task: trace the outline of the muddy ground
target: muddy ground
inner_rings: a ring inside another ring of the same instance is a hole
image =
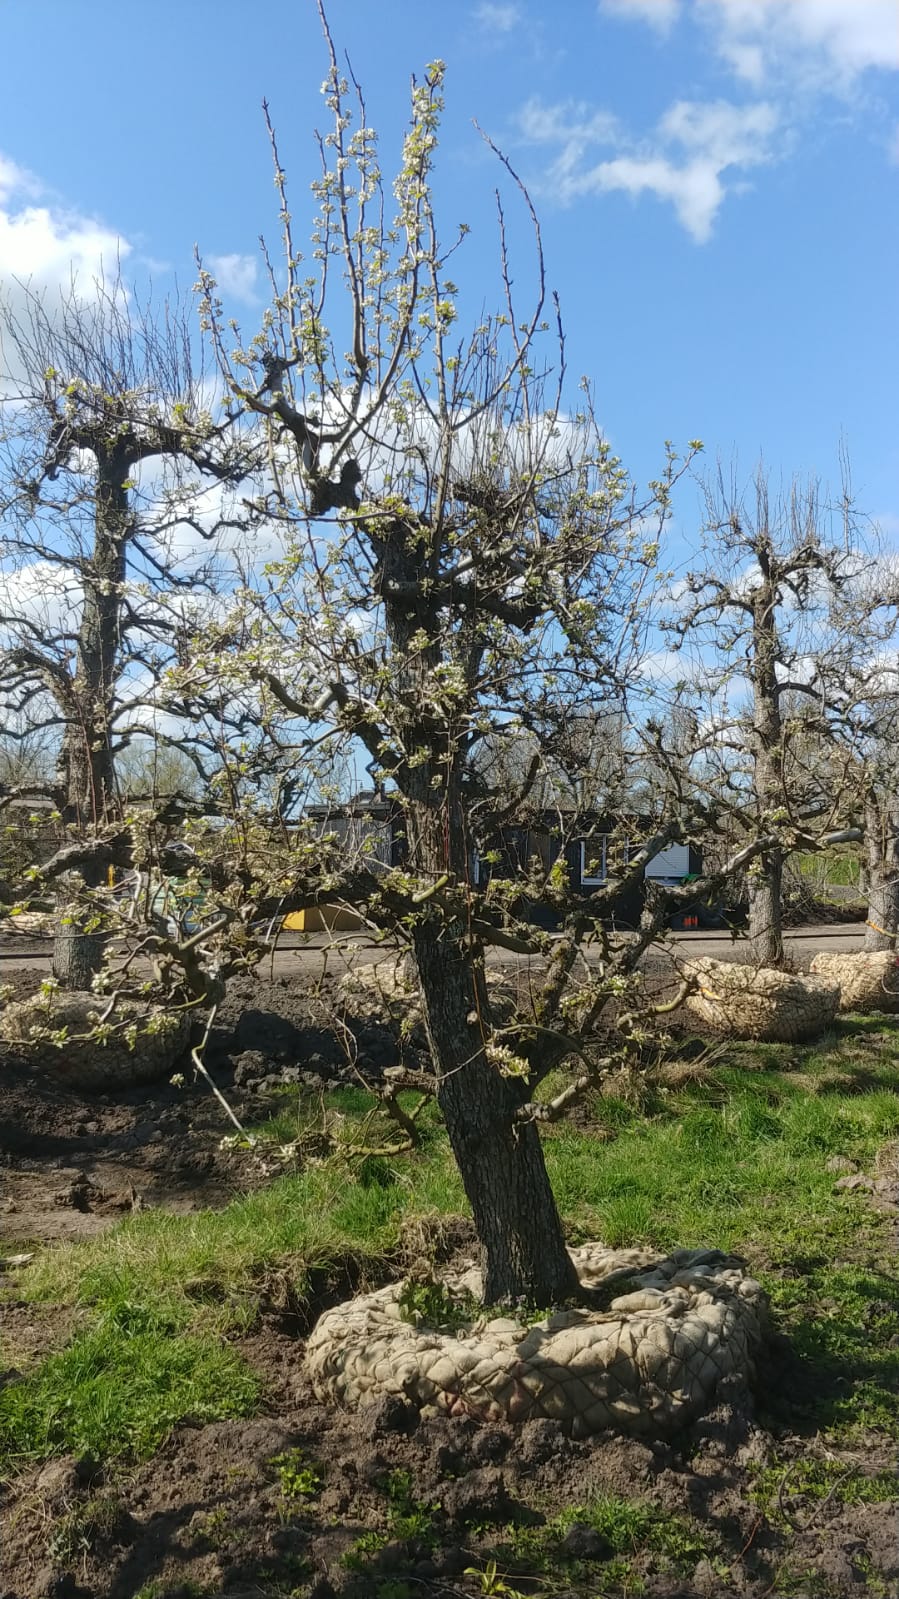
[[[85,1460],[55,1460],[21,1482],[8,1511],[2,1599],[132,1599],[145,1592],[159,1599],[188,1599],[192,1595],[300,1595],[313,1599],[459,1595],[488,1590],[464,1574],[496,1560],[509,1586],[528,1593],[528,1551],[552,1549],[556,1594],[602,1594],[618,1547],[615,1537],[578,1524],[547,1532],[559,1509],[607,1493],[647,1502],[660,1529],[668,1518],[693,1517],[713,1535],[708,1552],[673,1520],[669,1556],[637,1555],[624,1591],[674,1599],[701,1597],[891,1593],[899,1572],[894,1505],[826,1503],[786,1489],[772,1525],[752,1497],[759,1470],[772,1460],[805,1460],[809,1442],[760,1425],[744,1395],[722,1405],[674,1444],[648,1445],[618,1437],[573,1443],[551,1422],[531,1422],[516,1430],[462,1419],[424,1421],[398,1400],[352,1415],[336,1415],[317,1404],[297,1376],[302,1346],[292,1329],[268,1326],[246,1350],[269,1379],[269,1416],[178,1430],[151,1463],[106,1477]],[[297,1492],[292,1471],[312,1470],[313,1491]],[[879,1585],[867,1586],[873,1568]]]
[[[177,1212],[222,1205],[264,1175],[221,1141],[235,1131],[207,1085],[183,1062],[183,1086],[165,1080],[111,1093],[82,1092],[30,1070],[11,1045],[0,1044],[0,1253],[38,1243],[79,1238],[98,1232],[132,1209],[160,1207]],[[260,1121],[277,1102],[277,1092],[292,1083],[323,1088],[335,1082],[363,1082],[399,1059],[395,1041],[379,1017],[361,1015],[352,1034],[336,1033],[329,1023],[335,984],[301,984],[285,976],[266,982],[253,978],[234,983],[218,1017],[207,1055],[208,1068],[242,1122]],[[26,971],[4,975],[20,999],[35,988],[39,975]]]
[[[57,1459],[18,1478],[7,1488],[0,1559],[0,1599],[176,1599],[294,1595],[301,1599],[453,1599],[478,1593],[536,1592],[531,1574],[543,1567],[541,1594],[589,1596],[613,1591],[669,1599],[883,1596],[899,1593],[899,1544],[895,1503],[846,1504],[840,1487],[857,1473],[889,1472],[896,1461],[873,1436],[843,1451],[823,1447],[810,1416],[820,1392],[784,1340],[772,1342],[754,1392],[723,1395],[717,1410],[676,1439],[650,1446],[611,1435],[575,1443],[553,1423],[485,1427],[467,1419],[423,1419],[399,1400],[350,1416],[318,1405],[302,1379],[303,1340],[319,1309],[353,1289],[346,1278],[319,1283],[317,1304],[271,1306],[239,1348],[264,1381],[264,1414],[252,1420],[179,1428],[147,1464],[101,1471],[88,1459]],[[245,1159],[219,1146],[228,1126],[205,1084],[153,1084],[116,1096],[85,1096],[33,1076],[8,1052],[0,1064],[0,1256],[42,1241],[85,1237],[135,1207],[157,1205],[176,1210],[222,1205],[254,1179]],[[234,986],[213,1038],[209,1064],[240,1116],[257,1120],[283,1081],[329,1082],[375,1074],[396,1058],[396,1043],[377,1017],[361,1017],[350,1044],[328,1026],[320,994],[279,978]],[[12,1301],[2,1306],[5,1336],[22,1368],[62,1341],[77,1324],[77,1310]],[[615,1532],[553,1519],[600,1493],[646,1502],[659,1535],[637,1554]],[[469,1224],[460,1221],[434,1248],[457,1262],[474,1248]],[[820,1460],[834,1486],[826,1496],[802,1490],[807,1461]],[[781,1474],[775,1501],[765,1503],[758,1486],[772,1467]],[[692,1518],[707,1530],[706,1546],[692,1525],[671,1518]]]

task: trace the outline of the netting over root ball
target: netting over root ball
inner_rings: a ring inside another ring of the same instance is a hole
[[[840,988],[838,982],[816,975],[796,974],[708,958],[685,962],[684,976],[694,978],[697,985],[686,1001],[687,1008],[705,1024],[735,1039],[794,1042],[817,1036],[834,1020],[840,1001]]]
[[[447,1319],[408,1320],[409,1293],[400,1283],[359,1297],[323,1314],[309,1340],[305,1363],[318,1398],[357,1407],[392,1395],[452,1415],[466,1414],[488,1422],[548,1419],[561,1423],[577,1438],[612,1428],[643,1436],[669,1434],[709,1407],[722,1379],[748,1380],[763,1333],[765,1302],[763,1291],[737,1260],[714,1251],[677,1251],[664,1259],[647,1250],[613,1250],[591,1243],[570,1251],[580,1279],[589,1288],[608,1282],[609,1309],[571,1308],[528,1323],[523,1314],[494,1317],[476,1312],[482,1277],[477,1269],[446,1279]]]
[[[422,1022],[421,1004],[416,980],[401,958],[393,959],[354,967],[343,976],[340,983],[341,997],[348,1011],[363,1010],[378,1013],[386,1020],[392,1020],[400,1024],[406,1033]],[[516,998],[514,987],[503,974],[491,972],[487,976],[488,989],[494,1020],[507,1021],[514,1011]]]
[[[55,990],[36,994],[7,1006],[0,1014],[0,1040],[19,1045],[21,1055],[34,1070],[50,1074],[78,1088],[94,1091],[114,1090],[165,1076],[188,1046],[191,1022],[186,1014],[125,1002],[117,1006],[106,1025],[101,1025],[98,1036],[91,1037],[108,1005],[108,1001],[91,992]]]
[[[841,995],[839,1007],[841,1011],[899,1013],[899,961],[893,951],[871,952],[860,951],[852,953],[821,953],[815,956],[811,964],[812,972],[830,982],[839,984]]]

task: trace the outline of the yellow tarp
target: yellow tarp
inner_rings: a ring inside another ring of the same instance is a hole
[[[317,932],[326,930],[341,931],[357,930],[362,924],[361,918],[352,911],[336,906],[325,906],[320,908],[315,907],[291,913],[284,917],[282,926],[284,930],[304,932]]]

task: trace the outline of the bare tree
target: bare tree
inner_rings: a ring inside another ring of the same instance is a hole
[[[791,850],[838,833],[845,824],[855,790],[848,762],[838,759],[832,736],[845,704],[845,685],[865,615],[855,606],[851,626],[842,599],[858,578],[860,551],[847,502],[840,507],[839,531],[834,535],[816,484],[794,485],[783,495],[773,494],[766,473],[761,469],[745,494],[720,474],[706,489],[708,514],[703,566],[688,575],[672,628],[677,642],[698,652],[704,681],[714,680],[716,710],[707,729],[703,779],[716,795],[719,809],[749,838],[768,837],[768,845],[756,853],[748,869],[749,935],[756,958],[765,965],[780,965],[784,959],[782,909],[784,859]],[[818,754],[823,740],[829,750],[826,782]]]
[[[83,843],[121,820],[114,759],[154,703],[160,670],[178,645],[177,595],[195,595],[209,580],[213,562],[195,549],[213,551],[226,510],[204,516],[197,510],[196,471],[215,483],[229,483],[245,468],[228,443],[227,423],[214,423],[203,377],[193,372],[188,325],[177,307],[166,306],[160,316],[139,305],[118,276],[80,290],[76,283],[58,301],[22,284],[0,304],[0,375],[5,419],[0,437],[0,691],[8,736],[51,734],[57,742],[57,772],[40,785],[53,798],[71,838]],[[105,879],[105,864],[86,853],[64,896],[54,959],[55,976],[70,986],[87,987],[101,960],[103,940],[94,905],[78,905],[81,888],[94,889]],[[194,552],[185,554],[185,534],[193,535]]]
[[[864,660],[861,650],[846,686],[847,711],[841,730],[856,777],[859,810],[864,830],[864,856],[867,903],[866,949],[873,951],[896,949],[899,938],[899,698],[894,645],[877,659]],[[878,596],[888,612],[888,583],[879,585]]]

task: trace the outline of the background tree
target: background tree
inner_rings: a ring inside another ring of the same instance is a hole
[[[52,734],[56,743],[56,773],[40,785],[55,802],[72,841],[97,838],[122,816],[115,769],[116,755],[155,704],[162,665],[171,658],[179,633],[177,594],[194,597],[212,578],[214,550],[218,533],[230,519],[225,509],[205,515],[189,467],[219,483],[230,483],[244,467],[228,444],[227,425],[213,423],[203,376],[193,371],[188,324],[178,307],[166,306],[159,315],[140,305],[118,277],[51,300],[24,286],[0,303],[0,371],[5,417],[0,443],[0,683],[7,733]],[[80,895],[105,881],[106,864],[83,850],[77,872],[63,895],[54,958],[54,975],[71,987],[89,987],[103,954],[96,909]]]
[[[717,710],[709,724],[703,780],[746,837],[768,838],[748,868],[749,936],[755,957],[763,965],[783,964],[783,871],[786,854],[840,832],[852,790],[845,769],[838,780],[832,736],[865,616],[856,606],[851,626],[841,598],[858,576],[860,552],[846,502],[841,508],[840,533],[835,535],[815,483],[795,484],[784,494],[772,493],[766,473],[760,469],[747,493],[719,475],[706,489],[707,519],[704,564],[688,574],[672,630],[678,643],[707,653],[700,670],[707,681],[713,678]],[[822,781],[821,762],[808,756],[823,743],[829,747],[828,781]]]
[[[857,807],[864,830],[863,856],[867,909],[865,948],[872,951],[895,949],[899,938],[899,687],[894,645],[875,659],[858,658],[845,686],[847,710],[842,729],[847,759],[851,762],[857,788]],[[878,585],[878,598],[889,615],[895,614],[889,602],[890,581]]]

